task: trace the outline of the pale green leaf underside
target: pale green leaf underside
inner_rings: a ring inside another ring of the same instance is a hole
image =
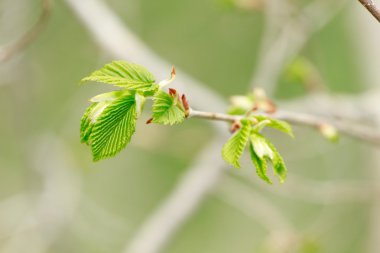
[[[137,116],[136,107],[135,94],[128,94],[113,101],[106,107],[96,121],[94,125],[90,136],[91,146],[94,161],[113,156],[119,152],[130,142],[131,138],[135,131],[136,122]]]
[[[258,176],[266,182],[270,184],[272,184],[271,180],[268,178],[267,173],[267,166],[268,168],[267,162],[265,158],[263,159],[259,157],[258,156],[255,152],[252,142],[250,142],[250,146],[249,150],[250,150],[251,159],[256,169]]]
[[[153,123],[171,125],[177,124],[183,122],[185,118],[185,114],[184,110],[176,97],[174,97],[160,90],[156,93],[154,97],[154,101],[152,110],[153,116]]]
[[[90,136],[94,125],[96,121],[96,120],[102,112],[107,106],[110,102],[111,101],[101,101],[103,102],[99,102],[93,103],[88,107],[83,116],[81,120],[80,131],[81,142],[83,143],[90,144]]]
[[[90,76],[83,78],[81,82],[89,81],[93,81],[100,82],[117,86],[133,90],[138,90],[145,91],[153,88],[153,84],[155,83],[155,79],[153,75],[145,68],[137,64],[130,63],[123,61],[114,61],[106,65],[102,68],[92,73]]]
[[[279,178],[281,183],[285,181],[286,177],[287,170],[284,162],[281,156],[272,143],[259,133],[252,133],[251,137],[250,137],[252,145],[253,150],[257,157],[260,159],[265,161],[268,160],[272,163],[274,172]],[[259,168],[261,167],[256,167],[256,169],[259,169],[258,173],[261,178],[261,176],[259,173],[263,170]],[[265,179],[263,178],[266,181]]]
[[[231,137],[223,147],[222,150],[222,156],[225,161],[237,168],[240,168],[240,165],[239,160],[242,155],[243,152],[249,137],[251,129],[251,122],[247,120],[243,120],[241,121],[242,125],[241,128]]]
[[[95,96],[90,99],[90,102],[95,102],[93,103],[102,102],[112,101],[124,95],[127,95],[131,93],[127,90],[115,90],[117,91],[113,91],[105,93],[100,94]]]

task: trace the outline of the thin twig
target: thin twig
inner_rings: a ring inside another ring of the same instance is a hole
[[[309,114],[287,111],[278,111],[273,114],[264,114],[267,116],[289,122],[291,124],[310,127],[314,128],[319,130],[321,126],[326,125],[330,125],[337,129],[341,133],[354,138],[376,145],[380,145],[380,131],[374,127],[370,127],[363,125],[353,124],[339,120],[330,120],[320,117]],[[243,118],[242,116],[230,115],[220,113],[206,112],[194,110],[192,109],[190,112],[190,117],[197,118],[230,122],[234,122],[239,121]]]
[[[0,48],[0,63],[6,62],[18,53],[22,51],[32,43],[38,36],[43,30],[47,24],[50,17],[51,11],[51,0],[42,0],[41,7],[42,5],[42,12],[34,26],[23,35],[17,40],[9,45]]]
[[[380,10],[372,0],[359,0],[360,3],[374,16],[379,23],[380,21]]]

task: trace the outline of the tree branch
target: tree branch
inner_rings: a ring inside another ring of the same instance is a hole
[[[380,21],[380,10],[372,0],[359,0],[360,3],[374,16],[379,23]]]
[[[380,132],[376,128],[363,125],[354,124],[340,120],[330,120],[320,117],[309,114],[287,111],[278,111],[273,114],[264,114],[277,119],[286,121],[293,125],[297,125],[310,127],[318,130],[324,125],[330,125],[337,129],[341,133],[354,138],[376,145],[380,145]],[[244,116],[231,115],[219,113],[207,112],[199,111],[191,109],[189,117],[197,118],[230,122],[240,121]]]

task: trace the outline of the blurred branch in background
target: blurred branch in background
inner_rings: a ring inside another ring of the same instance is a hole
[[[220,158],[220,147],[223,145],[222,136],[219,135],[202,151],[194,163],[183,176],[171,193],[160,205],[144,223],[132,239],[123,252],[128,253],[151,253],[158,252],[162,249],[177,230],[197,208],[206,195],[212,188],[217,181],[225,164]]]
[[[61,141],[55,136],[43,136],[37,147],[33,147],[33,157],[31,157],[33,166],[38,174],[40,174],[43,182],[43,188],[34,207],[25,212],[24,217],[19,217],[18,224],[14,226],[13,231],[3,231],[8,234],[2,235],[1,252],[14,253],[30,252],[31,253],[41,253],[50,252],[50,248],[62,231],[73,217],[78,206],[81,195],[81,181],[74,171],[78,171],[68,151]],[[19,211],[20,203],[14,201],[25,201],[21,198],[16,197],[11,201],[6,201],[7,207],[2,206],[0,207],[15,211],[7,211],[12,216]],[[0,219],[7,219],[7,217],[0,217]],[[49,152],[49,156],[45,155]],[[32,196],[27,197],[32,198]]]
[[[373,16],[374,17],[376,18],[379,23],[380,21],[380,10],[377,6],[373,1],[374,0],[359,0],[359,1]]]
[[[293,174],[290,174],[287,179],[286,184],[280,186],[276,185],[272,187],[267,187],[267,184],[257,181],[256,176],[250,172],[245,172],[245,171],[240,174],[232,175],[231,176],[237,177],[243,181],[248,181],[263,190],[272,192],[274,194],[285,197],[288,199],[294,199],[317,204],[332,205],[349,202],[368,202],[374,199],[374,186],[364,182],[360,182],[352,181],[354,182],[340,181],[320,181],[314,180]]]
[[[256,193],[251,189],[234,178],[227,175],[223,175],[214,192],[215,194],[225,202],[233,207],[237,208],[249,217],[253,218],[257,223],[261,224],[264,228],[270,232],[281,231],[291,234],[296,232],[293,226],[281,212],[263,197]]]
[[[300,98],[284,101],[279,101],[280,107],[289,110],[302,109],[303,112],[314,114],[337,119],[343,119],[358,122],[375,124],[374,119],[380,116],[380,111],[377,109],[379,105],[378,97],[380,96],[380,91],[373,89],[358,95],[336,95],[332,96],[324,93],[312,94]]]
[[[89,30],[101,48],[112,56],[118,59],[124,59],[141,64],[151,70],[158,78],[165,79],[170,72],[172,65],[165,61],[155,53],[126,26],[122,21],[109,7],[103,0],[83,0],[79,1],[73,0],[65,0]],[[223,98],[215,93],[205,85],[189,76],[183,70],[176,68],[178,74],[176,77],[176,85],[177,89],[191,98],[191,102],[197,107],[206,107],[215,110],[224,110],[227,106]]]
[[[295,15],[291,7],[283,8],[284,1],[278,0],[270,0],[266,6],[266,18],[268,26],[264,35],[260,52],[257,62],[257,68],[254,72],[251,82],[252,88],[257,87],[263,87],[269,95],[273,94],[279,77],[285,65],[300,52],[313,33],[325,26],[342,8],[348,2],[347,0],[329,1],[312,1]],[[284,9],[287,10],[286,18],[279,21],[272,21],[278,19],[285,14],[280,15]],[[286,4],[291,5],[289,1]]]
[[[49,20],[51,13],[52,5],[51,0],[41,0],[42,11],[37,21],[34,26],[18,39],[12,42],[7,45],[0,47],[0,64],[9,60],[15,55],[19,53],[28,47],[39,35],[43,31],[47,24]]]
[[[298,234],[295,227],[290,223],[285,215],[281,212],[279,208],[269,201],[264,197],[260,195],[260,192],[256,192],[237,180],[225,175],[224,175],[214,192],[218,198],[219,198],[227,204],[235,208],[245,215],[251,218],[266,229],[269,233],[266,240],[264,252],[282,253],[293,252],[298,252],[302,246],[303,241],[304,239],[302,235]]]

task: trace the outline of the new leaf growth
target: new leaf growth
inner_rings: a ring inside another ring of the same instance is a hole
[[[152,73],[140,65],[130,63],[123,61],[114,61],[84,78],[81,82],[92,81],[113,85],[119,89],[98,95],[90,99],[91,104],[87,109],[82,117],[80,130],[81,142],[87,144],[91,149],[94,161],[114,156],[127,146],[135,132],[136,122],[143,111],[146,99],[151,99],[153,102],[151,111],[153,116],[145,123],[169,125],[183,123],[185,119],[191,115],[191,109],[185,95],[172,88],[165,92],[164,87],[172,82],[177,74],[173,66],[170,78],[157,83]],[[235,96],[230,111],[232,115],[242,115],[241,120],[232,123],[233,135],[222,148],[222,156],[231,165],[240,168],[239,160],[248,144],[252,161],[260,178],[269,183],[272,183],[267,174],[267,161],[271,162],[275,173],[283,183],[286,176],[286,168],[282,158],[273,145],[260,132],[266,127],[271,127],[293,136],[291,128],[286,122],[276,120],[267,116],[252,114],[260,109],[268,113],[273,112],[275,108],[274,104],[266,98],[264,92],[245,96]]]

